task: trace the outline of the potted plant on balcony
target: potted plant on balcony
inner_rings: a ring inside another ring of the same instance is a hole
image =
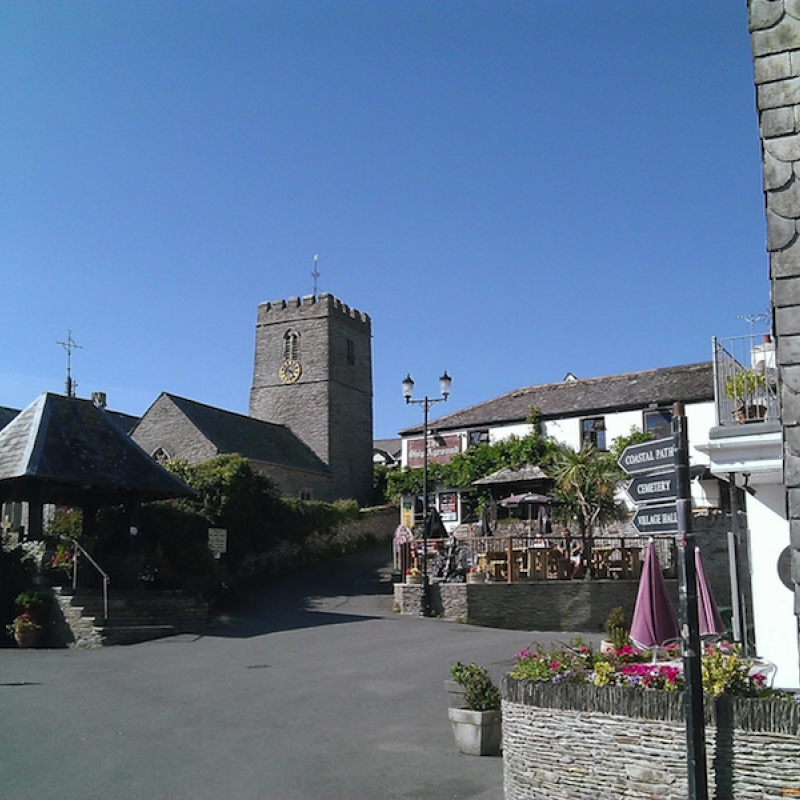
[[[736,371],[725,378],[724,389],[726,396],[734,401],[733,414],[736,423],[742,423],[762,420],[766,413],[766,407],[761,401],[765,385],[765,378],[762,373],[747,369]]]
[[[460,752],[469,755],[499,755],[501,744],[501,716],[499,691],[492,681],[486,669],[475,664],[465,665],[459,662],[451,666],[451,675],[454,682],[464,688],[464,708],[449,707],[448,713],[455,739]]]

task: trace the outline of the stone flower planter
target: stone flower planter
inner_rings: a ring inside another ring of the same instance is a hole
[[[502,731],[502,722],[501,711],[474,711],[467,709],[449,708],[448,713],[457,746],[460,752],[467,755],[482,756],[495,756],[500,755]]]
[[[466,689],[454,680],[445,680],[445,689],[448,696],[449,708],[465,709],[469,708],[465,698],[466,694]]]
[[[411,585],[422,585],[422,575],[409,574],[405,576],[405,580],[406,584]]]
[[[506,676],[502,684],[504,784],[505,800],[545,797],[555,800],[572,800],[577,797],[617,800],[621,797],[646,797],[655,800],[674,800],[687,797],[686,727],[682,692],[516,680]],[[800,704],[784,699],[722,696],[717,698],[705,697],[705,732],[709,797],[762,800],[766,786],[778,796],[781,787],[800,787]]]

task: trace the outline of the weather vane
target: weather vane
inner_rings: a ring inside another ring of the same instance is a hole
[[[311,274],[314,280],[313,291],[313,295],[316,299],[318,290],[317,282],[320,275],[317,267],[318,263],[318,255],[314,255],[314,270]]]
[[[58,344],[62,345],[67,353],[67,374],[65,383],[66,389],[66,395],[69,397],[74,397],[77,384],[71,379],[71,359],[72,351],[76,349],[82,349],[82,347],[76,344],[72,338],[70,329],[68,329],[68,336],[66,342],[55,342]]]

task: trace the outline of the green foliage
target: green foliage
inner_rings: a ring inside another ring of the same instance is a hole
[[[468,665],[458,662],[450,666],[452,679],[465,689],[465,701],[469,709],[475,711],[485,711],[500,709],[500,696],[499,691],[490,678],[488,670],[473,663]]]
[[[83,516],[81,510],[77,509],[73,509],[57,508],[47,524],[44,532],[45,538],[51,541],[61,538],[78,539],[81,537]]]
[[[551,461],[558,449],[558,445],[552,440],[541,436],[539,411],[532,407],[528,419],[532,429],[530,433],[523,437],[512,436],[492,444],[483,443],[455,456],[446,464],[429,463],[428,485],[438,484],[457,489],[473,488],[473,482],[503,468],[519,468],[527,464],[545,464]],[[386,498],[397,501],[402,495],[419,495],[422,491],[422,469],[391,470],[386,477]]]
[[[763,683],[763,679],[759,676],[750,677],[749,672],[752,664],[741,657],[739,646],[727,648],[709,646],[706,650],[701,660],[702,680],[704,693],[714,696],[725,694],[744,695],[744,696],[757,694]]]
[[[200,549],[210,556],[206,542],[207,527],[219,527],[228,530],[228,551],[223,559],[231,571],[226,580],[250,580],[266,574],[291,569],[350,551],[366,543],[366,539],[336,532],[342,524],[359,518],[360,509],[354,500],[341,500],[332,504],[281,496],[270,479],[254,470],[248,460],[238,455],[224,455],[193,467],[184,461],[170,462],[167,467],[198,493],[196,497],[161,504],[189,516],[184,522],[188,526],[183,538],[185,547],[196,550],[189,563],[198,562]],[[173,556],[170,552],[171,544],[163,536],[159,538],[166,566],[172,563],[186,564],[187,555]]]
[[[653,434],[645,432],[635,426],[632,426],[628,435],[617,437],[612,440],[610,451],[615,461],[618,461],[626,447],[654,439]]]
[[[21,547],[17,546],[12,548],[0,547],[0,623],[11,621],[16,613],[15,599],[28,583],[32,574],[29,566],[23,556],[23,551]]]
[[[763,374],[750,370],[738,370],[725,378],[724,390],[726,395],[733,400],[741,402],[748,402],[759,389],[763,389],[765,385],[765,378]]]
[[[605,622],[604,628],[615,650],[620,650],[627,644],[629,636],[628,621],[625,613],[622,607],[613,607]]]
[[[47,596],[41,592],[35,591],[27,591],[19,594],[15,599],[15,605],[20,609],[34,613],[41,613],[46,607],[48,600]]]

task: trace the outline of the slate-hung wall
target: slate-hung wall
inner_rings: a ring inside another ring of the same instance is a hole
[[[795,0],[749,0],[748,6],[763,162],[763,187],[765,192],[767,249],[769,253],[773,324],[781,390],[784,455],[784,482],[786,486],[795,587],[795,612],[800,615],[800,176],[800,21],[800,4]]]
[[[331,469],[333,476],[332,498],[355,496],[364,504],[370,501],[372,486],[372,404],[371,321],[367,314],[356,311],[329,294],[323,293],[319,297],[291,298],[287,301],[260,304],[258,311],[254,376],[250,402],[250,416],[285,425],[312,448]],[[280,370],[288,356],[300,365],[299,377],[289,383],[281,379]],[[294,345],[287,345],[287,336],[296,338]]]

